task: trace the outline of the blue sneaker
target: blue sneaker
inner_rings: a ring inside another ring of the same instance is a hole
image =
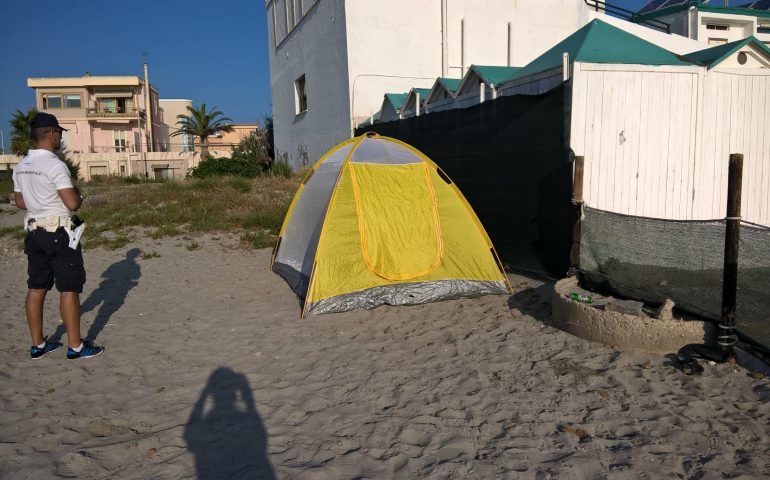
[[[67,359],[71,360],[79,358],[88,358],[96,356],[100,354],[104,351],[104,347],[98,346],[89,341],[85,340],[81,340],[83,346],[80,352],[76,352],[72,347],[68,347],[67,354]]]
[[[43,348],[38,347],[33,345],[30,350],[31,358],[33,359],[37,359],[41,358],[47,354],[56,350],[63,346],[63,344],[58,342],[49,342],[46,336],[45,340],[45,344]]]

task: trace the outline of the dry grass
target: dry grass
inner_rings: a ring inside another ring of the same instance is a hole
[[[244,244],[257,248],[269,247],[275,242],[292,197],[299,183],[299,178],[265,177],[250,179],[231,177],[212,178],[158,183],[136,183],[102,182],[81,186],[85,199],[78,215],[87,221],[86,248],[101,246],[108,248],[120,248],[140,234],[146,234],[153,238],[175,237],[192,233],[224,232],[239,233]],[[15,234],[18,228],[0,232],[0,236]]]

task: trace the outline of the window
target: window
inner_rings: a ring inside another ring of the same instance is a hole
[[[188,134],[183,134],[182,137],[182,151],[186,152],[193,151],[194,143],[194,139],[192,135]]]
[[[126,130],[114,130],[114,143],[116,152],[122,152],[126,151]]]
[[[68,94],[63,96],[64,100],[64,108],[81,108],[81,98],[79,94]]]
[[[307,103],[306,86],[305,75],[303,75],[296,80],[295,81],[295,98],[296,114],[299,115],[307,110]]]
[[[62,108],[62,99],[61,95],[43,94],[43,109]]]
[[[95,113],[99,115],[112,114],[121,114],[127,116],[135,116],[136,112],[134,106],[133,98],[129,96],[99,96],[96,98]]]
[[[124,165],[120,165],[120,174],[121,176],[125,176],[126,174],[126,166]]]
[[[707,30],[730,31],[728,30],[730,29],[729,25],[717,24],[707,24],[706,26]]]
[[[111,98],[98,98],[98,108],[99,112],[106,113],[117,113],[117,99]]]
[[[43,109],[70,108],[81,108],[81,98],[80,94],[63,94],[56,93],[52,94],[43,94]]]
[[[268,7],[268,18],[272,19],[276,47],[280,44],[302,20],[319,0],[268,0],[270,3]]]
[[[709,38],[708,40],[708,44],[711,45],[722,45],[727,43],[727,39],[723,38]]]

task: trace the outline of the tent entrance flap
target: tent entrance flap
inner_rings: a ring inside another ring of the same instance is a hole
[[[380,164],[351,164],[349,166],[355,198],[362,252],[366,265],[373,273],[387,280],[407,280],[426,275],[434,270],[440,264],[443,252],[443,246],[435,193],[425,164],[384,165]]]

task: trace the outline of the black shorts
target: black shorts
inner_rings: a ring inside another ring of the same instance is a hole
[[[55,283],[58,292],[73,292],[82,293],[86,277],[80,244],[75,250],[69,247],[69,236],[64,228],[60,228],[55,232],[51,233],[39,228],[26,234],[24,245],[24,250],[28,258],[28,288],[50,290]]]

